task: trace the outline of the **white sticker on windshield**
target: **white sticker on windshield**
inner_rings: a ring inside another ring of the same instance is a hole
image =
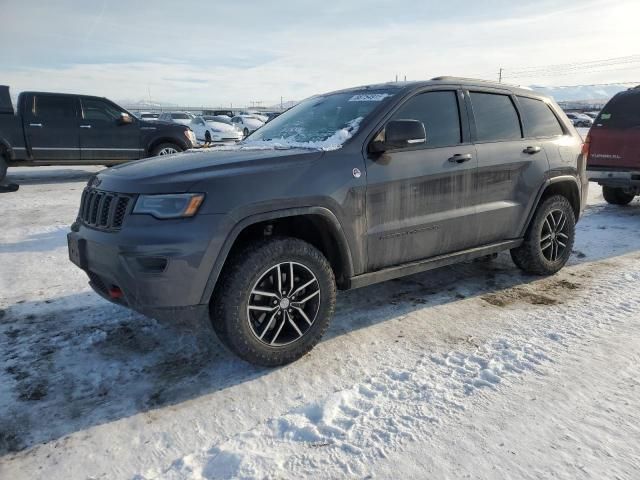
[[[382,94],[358,94],[351,97],[348,101],[351,102],[378,102],[392,95],[385,93]]]

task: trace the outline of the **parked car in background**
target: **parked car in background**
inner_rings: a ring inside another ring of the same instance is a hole
[[[586,115],[580,113],[572,112],[565,112],[567,116],[572,122],[575,127],[581,127],[588,128],[593,125],[593,119]]]
[[[275,118],[276,118],[282,113],[280,112],[269,112],[267,113],[266,114],[267,118],[266,122],[269,122]]]
[[[146,120],[150,121],[157,120],[160,114],[159,113],[149,112],[138,112],[137,117],[138,118],[142,120]]]
[[[22,92],[18,98],[17,110],[14,114],[8,87],[0,85],[0,181],[5,177],[7,166],[82,165],[112,165],[146,157],[179,152],[191,148],[196,141],[192,131],[183,125],[163,124],[137,119],[129,112],[106,98],[82,95],[36,92]]]
[[[246,137],[255,131],[262,126],[265,122],[253,115],[239,115],[232,118],[232,123],[237,126],[243,133],[245,137]]]
[[[203,110],[201,115],[216,116],[225,116],[229,118],[230,119],[235,116],[232,110]]]
[[[619,205],[625,205],[631,202],[636,195],[640,194],[640,86],[617,94],[607,103],[598,116],[586,139],[585,147],[588,154],[588,177],[602,186],[605,200],[609,203]]]
[[[189,112],[164,112],[159,115],[158,120],[172,123],[176,123],[188,126],[192,123],[191,122],[195,116]]]
[[[350,289],[508,250],[517,266],[531,274],[550,275],[562,268],[572,253],[576,222],[584,209],[588,186],[580,137],[552,99],[530,90],[495,83],[442,76],[430,81],[374,85],[328,93],[303,101],[254,133],[241,150],[209,150],[191,154],[187,162],[170,157],[133,163],[99,172],[83,192],[78,216],[68,235],[70,259],[88,274],[92,288],[106,299],[159,319],[209,318],[221,341],[241,358],[260,365],[275,366],[294,361],[310,351],[327,331],[336,305],[336,289]],[[88,214],[101,196],[125,202],[125,213],[116,226]],[[253,136],[260,148],[250,149]]]
[[[244,138],[243,131],[233,124],[229,118],[225,116],[216,116],[205,115],[201,116],[196,116],[191,122],[190,127],[193,131],[197,140],[206,144],[217,143],[236,143],[240,141]]]

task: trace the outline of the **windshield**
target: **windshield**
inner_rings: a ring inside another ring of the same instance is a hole
[[[271,142],[287,146],[329,149],[337,149],[358,130],[360,122],[375,108],[385,102],[397,92],[392,88],[385,89],[350,91],[318,96],[307,99],[269,122],[250,136],[244,144]]]

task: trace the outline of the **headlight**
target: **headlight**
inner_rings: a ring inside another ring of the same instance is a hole
[[[190,142],[194,144],[196,143],[196,139],[195,135],[193,131],[189,129],[188,129],[184,131],[184,133],[185,135]]]
[[[193,217],[199,209],[204,199],[205,194],[199,193],[189,193],[186,194],[139,195],[132,213],[136,214],[149,214],[159,219],[164,219]]]

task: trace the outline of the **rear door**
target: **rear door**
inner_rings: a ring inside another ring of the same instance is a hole
[[[126,161],[140,158],[143,151],[140,147],[140,125],[138,120],[134,118],[132,123],[125,124],[121,122],[121,114],[125,112],[114,104],[102,99],[82,97],[82,120],[80,124],[80,139],[81,157],[83,161],[91,162],[102,161]]]
[[[588,164],[588,169],[617,170],[631,170],[640,171],[640,89],[634,89],[617,95],[603,108],[590,131],[590,140]]]
[[[470,141],[465,106],[461,98],[462,92],[453,88],[446,90],[428,91],[416,94],[404,102],[387,121],[404,119],[419,120],[424,124],[427,138],[426,144],[388,151],[383,154],[370,154],[367,163],[367,196],[366,207],[368,232],[367,236],[369,271],[460,250],[472,246],[475,233],[469,223],[475,212],[471,202],[474,193],[477,164],[475,150]]]
[[[472,123],[472,130],[478,157],[478,186],[474,203],[477,210],[477,241],[479,245],[493,243],[516,238],[520,236],[523,223],[531,204],[531,200],[537,193],[544,180],[549,165],[542,138],[524,139],[521,122],[514,98],[509,92],[479,89],[469,91],[466,95],[471,113]]]
[[[31,96],[25,103],[23,115],[24,127],[27,141],[33,160],[39,162],[45,162],[52,161],[57,163],[76,162],[80,160],[79,136],[79,123],[80,103],[77,97],[68,95],[46,94],[37,93]]]

